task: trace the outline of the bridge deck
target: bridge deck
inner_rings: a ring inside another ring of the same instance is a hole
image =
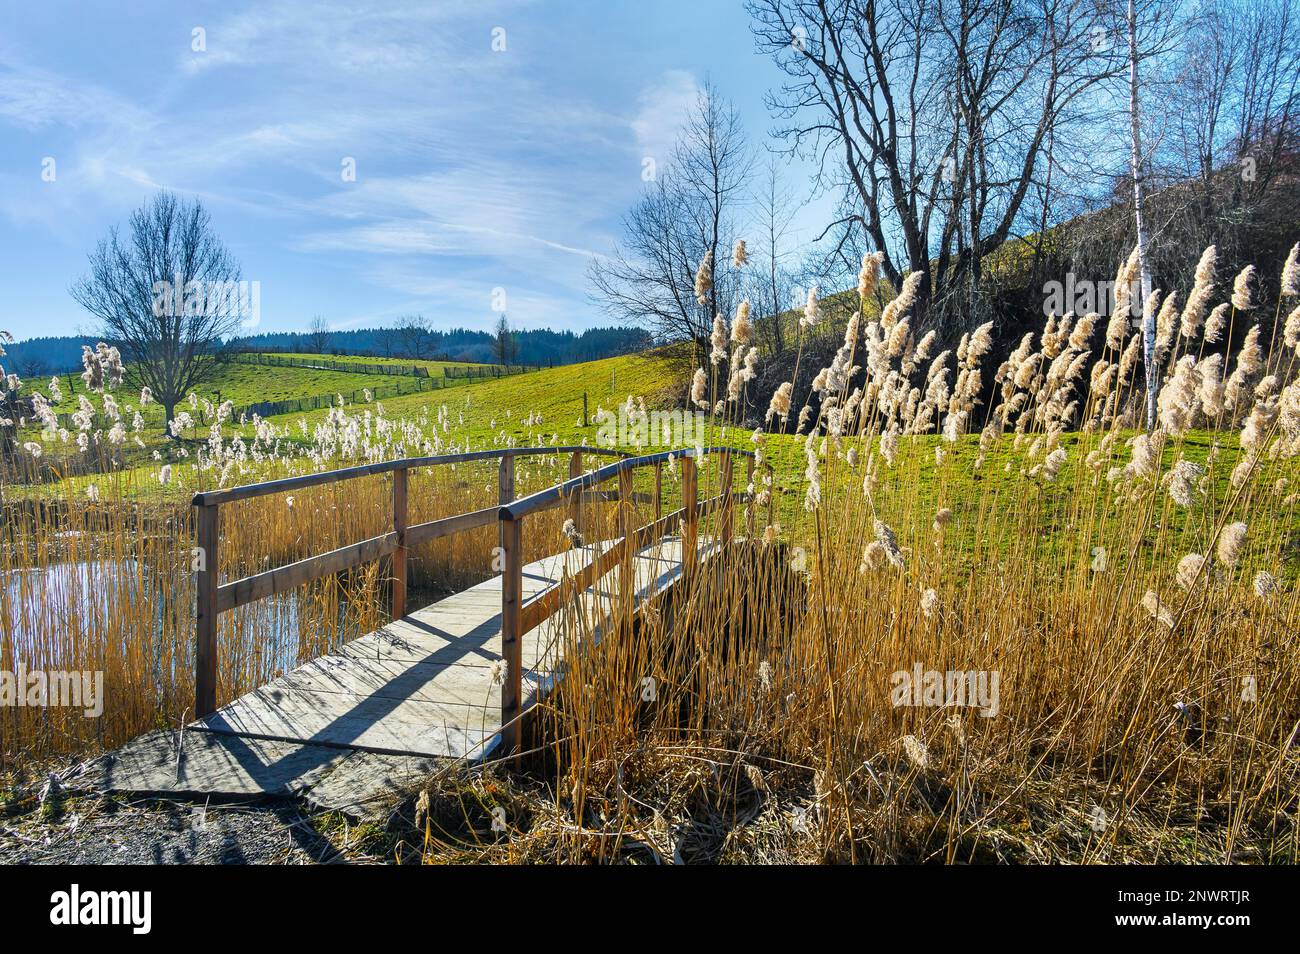
[[[187,727],[182,739],[172,732],[150,733],[101,761],[99,787],[107,790],[218,795],[305,794],[324,807],[352,806],[406,779],[428,773],[442,758],[485,758],[497,746],[501,712],[500,687],[492,668],[501,661],[501,579],[500,575],[413,613],[290,672]],[[563,614],[555,615],[523,637],[525,708],[534,704],[554,683]],[[669,590],[681,576],[681,538],[666,537],[638,552],[633,563],[638,605]],[[523,568],[524,600],[532,599],[582,567],[595,555],[591,545],[545,558]],[[582,594],[579,603],[597,639],[620,584],[617,566]],[[717,544],[702,540],[700,560],[708,560]]]

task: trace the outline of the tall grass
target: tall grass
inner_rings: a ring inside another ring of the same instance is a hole
[[[566,618],[566,676],[541,710],[529,777],[512,785],[461,777],[435,780],[422,829],[427,859],[610,861],[1256,861],[1300,861],[1300,649],[1295,641],[1296,469],[1300,392],[1289,353],[1239,357],[1189,387],[1174,371],[1179,354],[1221,354],[1216,342],[1167,341],[1160,423],[1153,435],[1134,429],[1141,366],[1087,372],[1094,319],[1075,337],[1064,331],[1054,318],[1036,343],[994,374],[994,407],[978,408],[980,359],[989,348],[978,333],[961,342],[958,388],[935,387],[951,368],[927,369],[908,330],[849,326],[839,386],[834,367],[801,424],[796,467],[780,467],[771,502],[760,484],[752,507],[761,531],[708,565],[664,604],[637,612],[625,593],[597,645],[581,615]],[[996,712],[942,686],[934,697],[899,694],[900,675],[917,670],[998,676]],[[493,835],[488,808],[507,807],[510,831]],[[1277,346],[1293,348],[1300,319],[1294,313]],[[756,432],[759,450],[778,450],[779,438]],[[1240,369],[1231,404],[1220,392]]]

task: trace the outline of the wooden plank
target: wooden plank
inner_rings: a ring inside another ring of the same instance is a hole
[[[619,521],[620,534],[626,538],[631,534],[635,517],[633,495],[633,472],[630,468],[619,471],[618,479]]]
[[[632,492],[625,498],[619,490],[592,490],[583,492],[582,496],[583,502],[619,502],[625,499],[629,499],[636,503],[651,503],[654,499],[652,495],[644,492]]]
[[[301,793],[352,753],[345,749],[257,739],[235,740],[186,728],[183,734],[173,730],[152,731],[91,763],[82,781],[94,791],[230,797],[287,796]]]
[[[613,478],[622,470],[650,466],[667,462],[670,457],[684,461],[712,453],[753,457],[754,452],[725,447],[697,448],[681,449],[636,457],[629,457],[558,485],[542,490],[502,508],[503,515],[517,519],[555,506],[567,499],[574,491],[588,489]]]
[[[459,759],[477,759],[496,745],[495,733],[484,734],[479,728],[466,728],[444,723],[435,725],[390,722],[386,720],[358,719],[343,717],[331,723],[328,730],[319,737],[303,740],[296,728],[288,735],[202,726],[187,727],[187,732],[217,735],[230,739],[271,741],[346,751],[360,751],[401,756],[416,756]]]
[[[497,706],[446,704],[384,698],[355,698],[342,694],[307,692],[263,687],[212,713],[195,728],[203,731],[256,738],[288,740],[320,745],[343,746],[374,751],[439,756],[461,757],[499,728]]]
[[[219,509],[217,505],[207,505],[199,509],[196,541],[201,562],[197,574],[195,713],[201,717],[216,709],[217,668],[217,641],[219,609]]]
[[[569,519],[571,519],[578,534],[582,533],[582,493],[578,491],[569,495]],[[571,482],[582,476],[582,453],[574,452],[571,456],[569,468],[569,476]],[[586,398],[584,391],[584,408]]]
[[[217,589],[217,612],[223,612],[262,598],[268,597],[330,574],[341,572],[358,565],[387,556],[396,550],[398,538],[396,533],[390,532],[316,556],[311,557],[222,585]]]
[[[328,771],[321,773],[303,792],[308,805],[318,811],[338,811],[363,819],[387,820],[393,792],[409,788],[427,779],[444,766],[443,760],[432,757],[384,754],[365,751],[349,751],[346,757],[335,762]],[[490,743],[483,748],[489,751],[495,746]]]
[[[356,698],[370,697],[484,707],[497,697],[499,681],[491,666],[450,663],[425,663],[417,660],[395,665],[394,661],[331,655],[313,661],[286,674],[270,686],[288,690],[341,694]],[[526,663],[523,677],[527,691],[550,676],[549,671],[541,673],[528,669]]]
[[[499,466],[498,483],[498,503],[503,506],[515,500],[515,474],[514,457],[508,454],[501,458]],[[498,553],[503,553],[505,549],[505,527],[499,523],[498,532]]]
[[[384,805],[394,791],[415,784],[437,771],[444,763],[435,757],[385,754],[340,747],[231,736],[213,732],[161,730],[145,734],[120,749],[92,761],[74,784],[102,793],[146,793],[168,797],[223,798],[303,797],[313,809],[343,811],[355,817],[382,817]],[[494,746],[490,741],[483,749],[489,753]]]
[[[655,516],[656,520],[662,518],[663,514],[663,463],[658,463],[654,465],[655,475],[654,494]]]
[[[415,546],[448,536],[498,522],[499,507],[494,506],[479,510],[442,518],[408,527],[406,537],[408,546]]]
[[[522,625],[524,632],[529,632],[547,619],[567,600],[577,593],[585,591],[613,569],[625,558],[628,547],[627,537],[602,543],[602,549],[593,552],[592,558],[575,570],[567,571],[559,586],[547,590],[524,605]],[[631,542],[635,548],[640,549],[669,532],[682,519],[682,511],[677,511],[633,531]]]

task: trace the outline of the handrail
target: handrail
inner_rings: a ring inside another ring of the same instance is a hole
[[[635,457],[628,456],[624,459],[541,491],[501,507],[501,519],[521,519],[529,514],[548,509],[560,503],[575,491],[584,490],[633,469],[660,464],[679,459],[693,459],[713,453],[754,458],[755,452],[720,446],[707,448],[689,448]]]
[[[266,495],[417,467],[497,459],[508,456],[523,456],[568,453],[578,453],[608,456],[631,457],[629,452],[605,448],[597,448],[580,445],[566,445],[550,447],[506,448],[456,454],[397,459],[293,477],[284,478],[236,487],[195,493],[191,505],[198,507],[250,499]]]
[[[733,457],[746,457],[751,478],[757,459],[755,452],[720,446],[688,448],[626,458],[582,475],[574,466],[569,480],[516,501],[504,502],[499,509],[501,547],[504,559],[502,579],[501,654],[506,667],[502,685],[501,743],[504,753],[521,751],[522,679],[522,637],[559,610],[566,594],[584,591],[643,545],[644,540],[657,539],[679,524],[682,528],[681,553],[683,574],[693,573],[698,559],[698,534],[700,517],[718,508],[722,511],[720,541],[725,545],[731,541]],[[525,603],[523,597],[522,521],[526,517],[570,501],[576,504],[589,488],[617,476],[621,540],[607,549],[599,549],[590,561],[556,586]],[[656,470],[656,520],[634,530],[631,518],[634,499],[632,475],[637,468],[654,466]],[[661,512],[662,465],[679,459],[682,466],[682,508],[664,517]],[[697,460],[711,453],[721,456],[719,494],[699,502]]]

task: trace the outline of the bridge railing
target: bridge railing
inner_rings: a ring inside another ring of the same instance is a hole
[[[391,557],[391,616],[405,616],[408,548],[498,522],[503,561],[501,633],[506,673],[503,681],[501,733],[504,751],[518,751],[522,699],[522,636],[554,615],[574,593],[580,593],[641,548],[681,527],[683,571],[688,573],[698,560],[700,519],[715,511],[721,511],[719,542],[725,545],[732,539],[734,502],[747,496],[733,492],[735,457],[747,460],[747,482],[752,483],[756,457],[753,452],[726,447],[690,448],[634,457],[624,451],[580,445],[511,448],[387,461],[194,494],[192,502],[197,512],[197,544],[201,556],[197,577],[195,710],[199,719],[216,710],[218,625],[220,614],[365,563]],[[219,582],[221,505],[386,473],[393,473],[391,530],[352,544],[224,583]],[[564,505],[580,531],[583,500],[618,501],[620,540],[608,547],[597,547],[591,561],[526,604],[522,600],[522,523],[527,517]],[[499,459],[497,505],[412,525],[408,523],[408,474],[414,468]],[[516,500],[514,461],[521,456],[570,454],[570,480]],[[663,468],[676,460],[682,468],[682,507],[663,514]],[[719,457],[719,493],[699,501],[698,459],[711,453]],[[654,468],[654,494],[636,494],[632,488],[635,470]],[[653,502],[656,519],[642,526],[633,527],[637,502]],[[590,472],[583,472],[583,455],[622,458]],[[613,478],[619,482],[614,493],[594,489]]]
[[[510,448],[393,460],[194,494],[192,505],[196,509],[197,545],[200,557],[197,571],[195,710],[200,719],[215,710],[217,695],[217,635],[220,614],[368,562],[391,557],[391,603],[393,619],[405,615],[407,583],[408,548],[499,521],[499,506],[514,500],[514,462],[518,457],[571,453],[571,466],[580,469],[583,456],[628,457],[628,452],[580,445]],[[225,504],[392,472],[392,529],[379,535],[292,563],[223,583],[219,581],[220,551],[220,507]],[[408,524],[408,474],[415,468],[500,459],[498,505],[412,525]]]
[[[747,459],[747,482],[752,484],[756,454],[728,447],[691,448],[626,458],[585,474],[576,460],[572,466],[570,480],[499,507],[503,561],[501,632],[505,675],[502,686],[501,751],[519,751],[522,704],[522,637],[554,615],[573,594],[583,592],[616,566],[631,558],[643,547],[681,527],[682,573],[690,573],[699,557],[698,535],[700,519],[715,510],[721,511],[719,542],[725,546],[732,538],[734,501],[747,495],[733,493],[734,458]],[[523,600],[523,566],[522,523],[527,517],[567,504],[576,523],[581,501],[595,486],[617,477],[619,487],[613,498],[619,502],[620,539],[608,548],[596,547],[589,562],[525,604]],[[655,520],[635,528],[633,476],[637,469],[654,467],[655,473]],[[662,469],[672,461],[680,462],[682,473],[682,507],[663,515]],[[698,460],[714,453],[720,458],[719,493],[703,501],[699,500]]]

